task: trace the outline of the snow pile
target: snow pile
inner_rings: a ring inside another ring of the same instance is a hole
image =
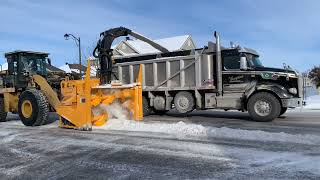
[[[188,124],[181,121],[177,123],[167,123],[161,122],[151,123],[140,121],[129,120],[121,119],[111,119],[103,126],[99,127],[95,127],[95,129],[114,130],[126,131],[143,132],[148,132],[163,133],[175,135],[184,137],[185,136],[199,136],[217,138],[241,139],[246,140],[261,141],[270,142],[268,141],[282,142],[286,142],[306,144],[320,144],[320,136],[312,135],[290,134],[282,132],[269,132],[258,130],[252,130],[234,129],[226,127],[216,128],[218,127],[207,127],[197,124]]]
[[[307,98],[306,102],[306,106],[303,107],[306,109],[320,109],[320,95],[314,95],[316,96],[311,96]]]
[[[177,123],[148,123],[140,121],[129,120],[121,119],[109,119],[105,126],[99,127],[94,127],[98,129],[114,130],[131,131],[146,132],[150,132],[163,133],[172,134],[180,136],[206,136],[207,134],[207,128],[201,125],[193,124],[187,124],[181,121]]]

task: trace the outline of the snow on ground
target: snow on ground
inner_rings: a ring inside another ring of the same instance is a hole
[[[311,96],[307,98],[306,102],[306,106],[304,106],[304,109],[320,109],[320,95],[313,95],[315,96]]]
[[[110,119],[104,126],[99,127],[95,127],[94,129],[115,130],[125,131],[146,132],[150,132],[163,133],[175,135],[178,137],[199,136],[202,136],[214,138],[225,138],[236,139],[266,141],[289,142],[293,143],[316,144],[320,144],[320,136],[307,134],[306,135],[296,134],[290,134],[282,132],[269,132],[258,130],[250,130],[236,129],[225,127],[217,128],[219,127],[208,127],[197,124],[189,124],[181,121],[177,123],[169,123],[161,122],[151,123],[139,121],[127,120],[114,119]]]
[[[201,135],[203,136],[207,135],[207,128],[201,125],[193,124],[187,124],[181,121],[177,123],[164,123],[166,122],[149,123],[140,121],[115,119],[110,119],[106,124],[106,125],[99,127],[95,127],[96,129],[115,130],[128,131],[149,132],[163,133],[172,134],[180,136],[197,136]]]

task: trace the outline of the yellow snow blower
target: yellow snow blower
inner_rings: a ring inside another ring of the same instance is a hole
[[[124,117],[128,119],[138,120],[142,120],[143,116],[142,107],[142,103],[141,74],[141,70],[136,83],[124,85],[118,82],[112,82],[111,84],[99,85],[100,81],[99,79],[90,79],[90,61],[88,61],[89,64],[87,70],[85,80],[66,80],[61,82],[61,93],[63,97],[61,103],[57,105],[55,109],[60,116],[60,127],[71,128],[75,128],[85,130],[91,130],[92,125],[97,126],[104,125],[108,118],[112,116],[112,111],[116,111],[116,109],[108,108],[113,104],[119,105],[119,108],[123,109]]]

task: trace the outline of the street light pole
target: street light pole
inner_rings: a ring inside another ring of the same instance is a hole
[[[81,40],[79,36],[78,40],[79,46],[78,45],[79,51],[79,63],[81,66],[82,61],[81,48]]]
[[[68,40],[70,36],[71,36],[74,41],[75,41],[77,46],[78,46],[79,62],[80,66],[82,64],[82,60],[81,49],[81,40],[79,36],[78,38],[72,34],[70,34],[66,33],[64,36],[65,39]]]

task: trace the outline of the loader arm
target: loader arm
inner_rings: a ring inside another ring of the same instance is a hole
[[[39,75],[33,75],[32,77],[34,82],[39,86],[41,90],[45,95],[46,96],[49,103],[52,107],[56,110],[59,105],[60,105],[60,101],[57,95],[57,94],[48,83],[46,79]]]
[[[124,27],[119,27],[117,28],[113,28],[100,33],[100,38],[93,52],[93,56],[99,59],[100,65],[100,76],[101,84],[105,84],[110,82],[111,81],[112,71],[112,53],[113,49],[111,49],[111,46],[114,40],[119,37],[131,35],[131,36],[136,38],[149,44],[155,48],[162,52],[170,52],[166,48],[146,37],[142,35]]]

